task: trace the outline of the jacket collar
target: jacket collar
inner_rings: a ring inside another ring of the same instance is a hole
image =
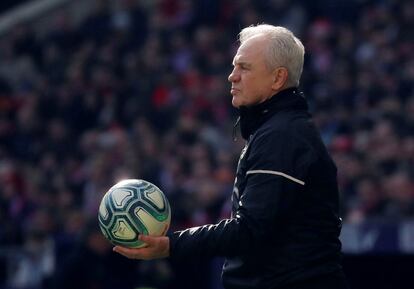
[[[296,88],[287,88],[274,95],[269,99],[259,104],[251,106],[243,106],[239,108],[240,115],[235,126],[240,122],[241,135],[246,140],[266,121],[272,116],[278,112],[286,110],[307,110],[308,106],[303,94]]]

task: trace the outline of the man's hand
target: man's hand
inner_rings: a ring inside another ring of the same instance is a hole
[[[120,246],[115,246],[112,250],[130,259],[137,259],[148,260],[169,257],[169,249],[170,243],[169,238],[164,236],[158,237],[151,236],[139,234],[139,240],[147,244],[147,247],[137,248],[128,248]]]

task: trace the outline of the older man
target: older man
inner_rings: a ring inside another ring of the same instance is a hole
[[[141,235],[140,239],[148,244],[146,248],[132,249],[115,246],[115,251],[129,258],[146,259],[168,257],[176,259],[221,256],[226,258],[222,275],[224,287],[229,289],[258,288],[268,289],[277,288],[347,288],[340,261],[340,242],[338,238],[341,227],[341,220],[338,215],[338,191],[336,177],[336,168],[311,121],[306,102],[298,87],[304,60],[304,48],[301,42],[286,28],[262,24],[243,29],[240,34],[240,46],[233,60],[234,68],[228,78],[231,83],[232,105],[239,109],[241,133],[246,143],[239,160],[232,197],[232,217],[216,224],[197,227],[173,233],[166,237],[154,237]]]

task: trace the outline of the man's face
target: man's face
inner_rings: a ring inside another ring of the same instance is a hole
[[[255,105],[264,101],[274,94],[275,92],[272,88],[275,78],[275,76],[273,72],[269,70],[265,63],[264,50],[268,41],[261,36],[256,36],[245,41],[239,48],[233,60],[233,70],[227,79],[231,82],[232,105],[235,107]]]

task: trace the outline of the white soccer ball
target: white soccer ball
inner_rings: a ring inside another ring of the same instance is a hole
[[[169,202],[161,190],[153,184],[144,180],[136,179],[128,179],[119,182],[109,189],[102,199],[99,209],[98,217],[100,228],[104,236],[113,244],[127,247],[136,248],[145,246],[145,243],[138,240],[139,234],[158,236],[165,235],[170,225],[171,213]]]

